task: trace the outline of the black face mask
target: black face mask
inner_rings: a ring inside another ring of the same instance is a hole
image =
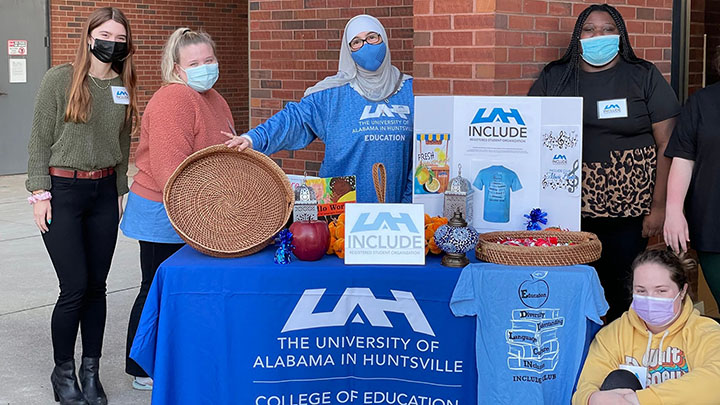
[[[128,55],[128,50],[127,43],[95,39],[94,46],[89,49],[95,57],[100,61],[104,63],[119,62],[123,61]]]

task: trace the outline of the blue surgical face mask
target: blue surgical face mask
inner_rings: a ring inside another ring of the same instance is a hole
[[[619,51],[619,35],[602,35],[580,40],[582,47],[582,58],[589,64],[597,67],[606,65],[615,58]]]
[[[369,71],[376,71],[381,65],[384,60],[386,54],[387,48],[385,43],[371,44],[366,43],[358,50],[351,53],[353,60],[362,68]]]
[[[218,63],[212,64],[204,64],[186,69],[182,69],[187,74],[187,85],[198,92],[204,92],[212,88],[219,76],[219,72]]]

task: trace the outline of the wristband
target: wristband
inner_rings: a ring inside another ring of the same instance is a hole
[[[32,205],[40,201],[47,200],[51,200],[52,196],[50,192],[46,191],[44,192],[32,195],[28,198],[28,202]]]

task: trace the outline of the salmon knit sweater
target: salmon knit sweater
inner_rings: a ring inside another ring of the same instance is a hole
[[[230,127],[235,125],[228,105],[222,96],[214,89],[200,93],[183,84],[171,84],[158,89],[149,102],[142,117],[140,140],[136,155],[136,165],[138,170],[130,190],[140,196],[150,200],[161,202],[163,189],[169,178],[186,157],[203,148],[221,143],[228,139],[221,131],[230,132]]]

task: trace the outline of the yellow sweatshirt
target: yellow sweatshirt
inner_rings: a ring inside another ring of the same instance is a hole
[[[720,404],[720,325],[710,318],[701,317],[688,296],[685,300],[681,314],[669,328],[656,335],[648,331],[644,323],[631,308],[618,319],[600,330],[591,344],[588,355],[579,379],[577,390],[572,399],[572,405],[587,405],[591,394],[598,390],[609,373],[617,369],[620,364],[648,367],[647,389],[636,391],[640,404]]]

